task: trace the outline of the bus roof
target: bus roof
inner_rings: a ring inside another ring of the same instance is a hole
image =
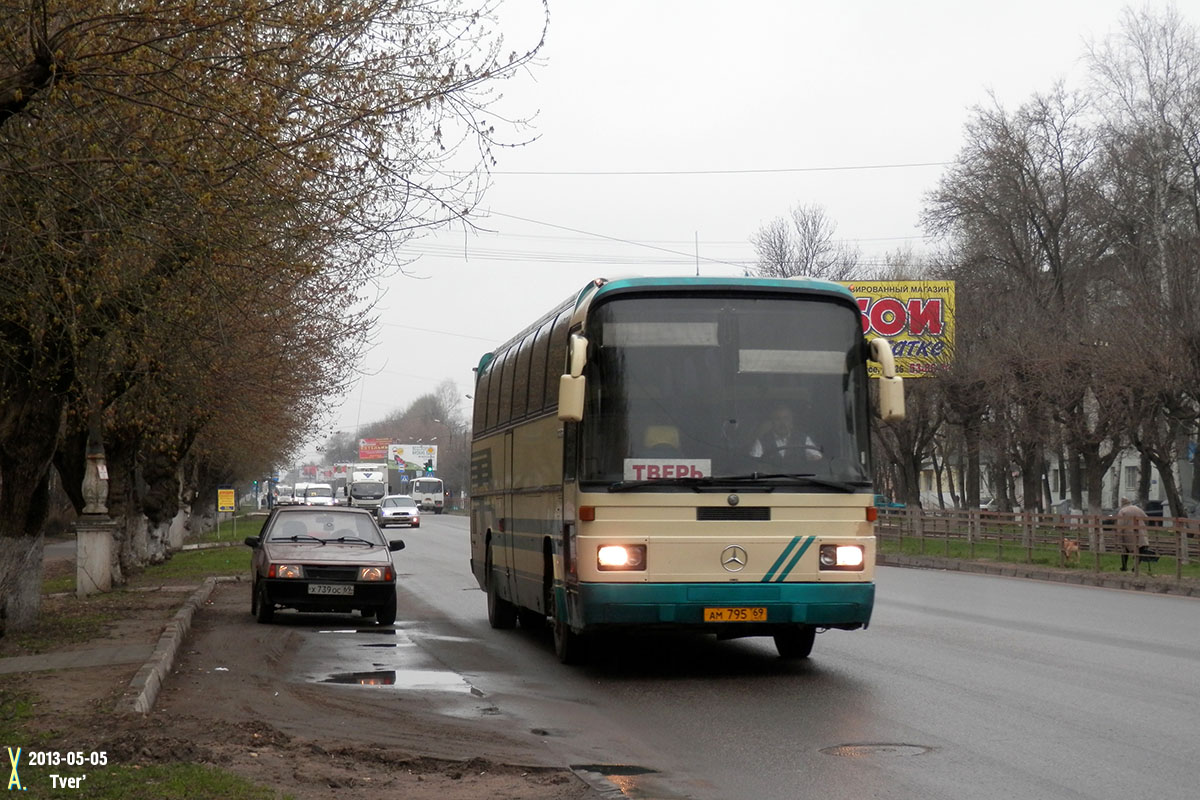
[[[579,293],[576,306],[582,303],[592,286],[597,286],[593,299],[600,296],[620,291],[654,289],[694,289],[777,290],[799,293],[812,293],[840,295],[855,303],[853,292],[839,283],[821,279],[803,277],[787,278],[713,277],[690,276],[669,277],[635,277],[595,281]]]
[[[652,290],[699,290],[770,291],[801,294],[830,296],[857,305],[855,297],[849,289],[837,282],[807,277],[777,278],[678,276],[653,277],[644,276],[613,279],[597,278],[591,281],[576,294],[559,304],[500,346],[482,355],[476,368],[477,378],[486,372],[497,352],[501,352],[553,317],[565,308],[574,307],[577,311],[584,303],[589,304],[604,295]]]

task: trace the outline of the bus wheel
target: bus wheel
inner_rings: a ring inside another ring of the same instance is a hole
[[[493,565],[492,549],[490,543],[487,547],[485,565],[485,572],[487,583],[487,600],[488,620],[491,627],[495,629],[510,629],[515,626],[517,619],[517,611],[513,604],[498,596]]]
[[[810,654],[814,644],[816,628],[806,625],[797,625],[774,635],[774,640],[780,657],[786,659],[806,659]]]
[[[557,604],[554,605],[555,612],[552,621],[553,635],[556,655],[563,664],[576,665],[584,663],[587,658],[585,636],[572,631],[568,623],[558,617]]]

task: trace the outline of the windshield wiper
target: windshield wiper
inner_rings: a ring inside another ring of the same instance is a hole
[[[829,488],[848,493],[854,492],[856,489],[871,485],[869,481],[843,481],[817,477],[815,473],[750,473],[745,475],[729,476],[723,476],[711,479],[715,482],[746,482],[769,481],[786,481],[818,486]]]
[[[280,536],[272,536],[270,541],[290,541],[294,542],[307,541],[317,542],[323,545],[325,544],[326,540],[307,534],[302,535]]]
[[[328,539],[324,541],[336,541],[342,543],[361,543],[366,544],[372,547],[377,546],[377,543],[366,539],[355,536],[343,536],[332,539]]]
[[[684,478],[673,478],[642,480],[623,480],[610,484],[607,490],[611,492],[634,491],[645,488],[667,486],[682,486],[699,487],[711,485],[712,479],[704,477],[686,477]]]

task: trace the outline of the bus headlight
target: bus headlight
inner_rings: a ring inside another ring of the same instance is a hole
[[[864,567],[864,552],[862,547],[858,545],[838,545],[829,544],[820,546],[819,555],[820,570],[862,571]]]
[[[625,570],[646,570],[646,547],[643,543],[636,545],[603,545],[598,548],[597,555],[597,568],[602,571]]]

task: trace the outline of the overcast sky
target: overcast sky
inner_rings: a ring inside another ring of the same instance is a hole
[[[366,376],[351,393],[330,403],[330,429],[351,432],[405,406],[450,378],[464,395],[472,394],[472,368],[482,356],[593,278],[648,274],[695,275],[718,275],[735,275],[755,258],[749,236],[798,204],[820,204],[838,225],[837,235],[858,245],[868,265],[897,248],[925,246],[918,217],[924,197],[959,150],[971,107],[990,103],[989,92],[1010,109],[1060,80],[1081,88],[1085,45],[1114,33],[1126,3],[1104,0],[933,1],[684,0],[550,0],[550,26],[540,65],[503,87],[502,115],[535,118],[529,146],[501,152],[479,225],[495,233],[468,234],[456,229],[424,236],[405,247],[413,276],[390,279],[382,302],[380,340],[362,364]],[[539,0],[508,0],[507,40],[515,50],[526,46],[539,23]],[[1199,21],[1186,4],[1179,6],[1194,24]]]

